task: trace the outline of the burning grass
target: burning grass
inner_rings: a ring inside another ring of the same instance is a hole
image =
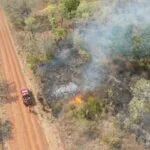
[[[92,96],[86,97],[79,95],[78,95],[69,103],[71,111],[72,111],[72,115],[77,118],[81,119],[82,117],[82,119],[93,120],[97,119],[103,111],[104,109],[104,101],[96,97]]]

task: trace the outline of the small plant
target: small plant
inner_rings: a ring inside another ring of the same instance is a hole
[[[34,34],[34,31],[37,27],[36,23],[36,19],[33,17],[29,17],[25,19],[25,23],[28,30],[31,31],[32,34]]]
[[[30,54],[29,54],[27,58],[27,61],[30,67],[33,71],[35,74],[37,66],[41,63],[41,58],[37,56]]]
[[[88,97],[87,101],[82,102],[84,101],[80,102],[82,103],[76,103],[78,102],[71,103],[72,113],[73,111],[73,116],[77,117],[78,118],[84,118],[88,120],[94,120],[99,117],[102,112],[104,107],[104,102],[102,99],[101,101],[97,99],[94,97]]]
[[[120,146],[120,138],[115,135],[113,133],[111,134],[107,134],[109,135],[105,134],[103,137],[104,142],[105,142],[109,145],[110,145],[111,148],[116,148]]]
[[[121,135],[122,135],[121,131],[118,127],[116,123],[116,120],[114,119],[110,121],[106,121],[105,124],[107,127],[107,129],[103,131],[102,130],[101,139],[102,141],[110,146],[111,149],[120,148],[121,144]]]
[[[108,96],[108,98],[112,98],[114,93],[113,94],[113,89],[112,88],[108,88],[107,92]]]
[[[51,4],[47,5],[41,12],[42,13],[46,15],[47,15],[51,13],[55,10],[56,6]]]
[[[85,49],[81,48],[79,48],[78,51],[79,56],[82,58],[84,64],[85,63],[86,63],[90,61],[91,60],[91,56]]]
[[[99,100],[93,97],[89,97],[87,101],[87,104],[86,102],[84,108],[85,118],[86,118],[90,120],[94,120],[95,119],[100,115],[103,110],[104,106],[104,104],[103,100]]]
[[[55,28],[53,31],[53,40],[54,38],[55,43],[60,50],[61,50],[61,46],[59,44],[61,40],[65,39],[65,38],[67,34],[66,30],[63,28]]]
[[[63,105],[60,103],[54,103],[56,104],[52,104],[52,112],[55,117],[58,117],[62,109]]]
[[[58,40],[62,40],[66,35],[66,30],[63,28],[57,28],[53,30],[53,34],[55,39]]]
[[[7,120],[3,120],[2,122],[1,120],[0,129],[0,142],[4,142],[3,141],[8,139],[11,138],[12,132],[12,126],[11,122]]]
[[[62,3],[62,8],[64,17],[69,18],[70,18],[70,19],[75,17],[76,11],[80,3],[80,0],[63,0],[61,1]]]
[[[82,2],[81,2],[77,10],[76,15],[78,17],[88,18],[91,13],[92,13],[92,9],[90,5],[85,1],[84,1]]]
[[[12,23],[16,29],[24,30],[25,24],[25,19],[31,12],[31,6],[30,1],[26,2],[28,1],[22,1],[14,0],[10,1],[6,0],[4,1],[3,2],[3,6],[10,18]]]

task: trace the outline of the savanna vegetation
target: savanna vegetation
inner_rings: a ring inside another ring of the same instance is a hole
[[[3,80],[2,73],[0,76],[0,148],[4,149],[6,147],[4,146],[6,141],[10,139],[12,136],[12,127],[13,127],[11,122],[8,119],[7,112],[6,114],[5,104],[8,103],[8,87],[7,83]]]
[[[106,26],[110,16],[115,12],[119,12],[121,7],[125,12],[124,6],[133,1],[132,0],[126,1],[114,0],[109,2],[111,9],[106,8],[107,3],[87,0],[32,0],[28,1],[20,0],[5,0],[3,3],[4,8],[12,24],[14,37],[17,41],[18,48],[18,52],[27,68],[31,70],[39,85],[41,93],[41,103],[52,109],[53,115],[60,124],[60,133],[67,150],[88,150],[92,148],[94,150],[104,149],[108,150],[117,149],[145,149],[150,147],[150,124],[149,120],[150,108],[150,96],[149,92],[150,86],[150,22],[141,25],[132,23],[125,26],[117,24],[107,31],[113,31],[110,38],[108,32],[97,31],[98,37],[106,35],[105,39],[101,39],[104,43],[108,35],[110,41],[111,39],[107,60],[105,60],[99,65],[105,72],[98,77],[102,78],[101,83],[95,88],[91,90],[82,90],[84,69],[88,65],[99,55],[100,51],[95,54],[92,46],[88,47],[83,38],[77,34],[75,34],[77,29],[85,29],[91,26],[97,29],[100,25],[93,25],[97,23],[97,14],[102,27]],[[91,39],[89,43],[91,44],[100,39]],[[77,92],[73,92],[76,87],[74,83],[80,88]],[[79,34],[87,35],[85,30]],[[108,48],[104,45],[103,47],[105,52]],[[70,88],[64,86],[69,84]],[[96,72],[90,72],[93,74]],[[94,33],[89,31],[89,33]]]

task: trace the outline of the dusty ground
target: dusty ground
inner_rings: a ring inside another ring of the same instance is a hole
[[[5,78],[9,84],[9,94],[10,96],[9,101],[6,106],[8,111],[9,118],[12,122],[14,126],[13,133],[13,138],[9,141],[10,149],[13,150],[47,150],[51,149],[49,146],[40,124],[39,120],[37,118],[34,114],[29,113],[28,109],[23,105],[20,93],[20,88],[25,87],[27,86],[25,80],[25,79],[21,71],[19,62],[18,61],[15,51],[14,44],[13,46],[12,38],[7,25],[4,15],[2,11],[0,11],[0,19],[1,17],[0,24],[0,54],[3,66],[3,72],[5,76]]]

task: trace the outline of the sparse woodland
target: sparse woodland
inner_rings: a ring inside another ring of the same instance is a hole
[[[150,55],[150,21],[148,15],[150,9],[148,0],[139,1],[131,0],[126,1],[114,0],[107,1],[85,0],[32,0],[28,1],[22,0],[3,0],[4,9],[10,20],[14,31],[14,37],[17,41],[19,55],[21,56],[22,60],[26,62],[26,67],[31,69],[39,85],[44,102],[43,103],[52,109],[53,115],[60,124],[60,134],[67,150],[98,150],[102,149],[110,150],[114,149],[123,150],[137,149],[142,150],[150,148]]]
[[[2,148],[3,150],[4,146],[5,141],[6,141],[12,137],[12,129],[13,125],[12,124],[8,119],[8,118],[4,105],[9,102],[8,99],[8,83],[6,83],[6,80],[5,82],[2,76],[2,73],[0,73],[0,148]]]

